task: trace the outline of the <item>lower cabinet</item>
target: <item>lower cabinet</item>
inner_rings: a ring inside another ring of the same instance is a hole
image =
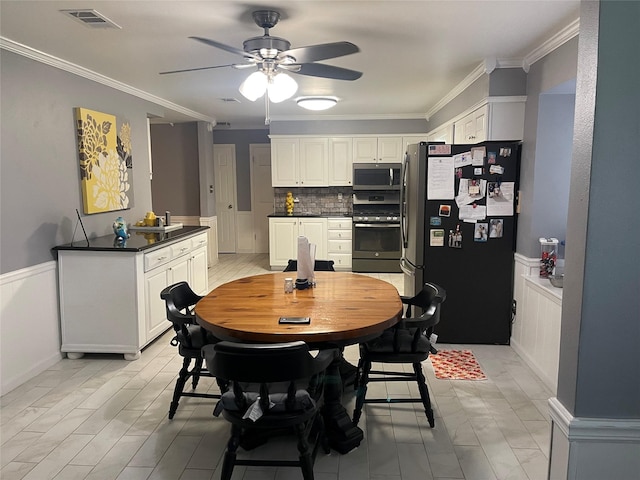
[[[167,286],[182,280],[187,281],[197,294],[208,294],[207,249],[207,233],[200,233],[154,250],[128,251],[62,250],[58,252],[59,287],[62,342],[61,351],[66,352],[69,358],[79,358],[85,353],[122,353],[129,361],[139,357],[141,349],[169,328],[171,324],[167,321],[164,302],[160,297],[160,292]]]
[[[337,270],[351,270],[352,266],[352,218],[338,217],[336,218],[328,218],[328,250],[327,258],[334,261],[334,268]]]
[[[327,218],[319,217],[306,218],[296,217],[269,217],[269,245],[270,265],[272,269],[277,269],[284,268],[287,264],[289,259],[296,259],[298,248],[298,236],[302,235],[307,237],[310,243],[316,244],[316,259],[327,259]]]

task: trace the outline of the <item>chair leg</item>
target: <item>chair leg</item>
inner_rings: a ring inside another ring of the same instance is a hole
[[[194,367],[192,371],[192,386],[194,390],[196,389],[199,381],[204,358],[197,358],[195,361]]]
[[[361,374],[358,385],[356,396],[356,402],[354,411],[353,416],[353,425],[357,426],[358,423],[361,416],[362,410],[365,400],[369,378],[369,373],[371,369],[371,362],[367,360],[364,360],[361,358],[359,363],[362,363]]]
[[[221,480],[230,480],[234,469],[236,458],[236,453],[240,443],[241,427],[232,424],[231,431],[231,436],[227,444],[227,449],[224,455],[223,463],[221,473]]]
[[[184,357],[183,362],[183,366],[179,373],[179,375],[175,386],[173,398],[170,406],[169,415],[169,419],[173,418],[176,412],[179,402],[181,396],[185,385],[190,375],[189,371],[189,367],[191,359],[187,357]]]
[[[358,359],[358,363],[356,371],[356,375],[354,381],[354,390],[358,390],[360,384],[362,372],[363,362],[362,358]]]
[[[307,441],[305,424],[302,423],[295,426],[296,433],[298,441],[297,446],[300,453],[299,459],[304,480],[314,480],[313,467],[313,461],[312,454],[309,450],[309,446]]]
[[[414,363],[413,367],[416,377],[420,394],[425,411],[426,416],[428,420],[430,427],[433,428],[435,424],[434,415],[432,408],[431,409],[430,397],[422,369],[421,363]]]

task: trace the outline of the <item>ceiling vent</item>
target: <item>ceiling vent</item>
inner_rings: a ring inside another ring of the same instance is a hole
[[[220,98],[221,101],[227,103],[240,103],[240,102],[237,98],[229,97],[227,98]]]
[[[75,9],[73,10],[59,10],[64,14],[69,16],[87,26],[93,28],[112,28],[121,29],[121,27],[95,10],[91,9]]]

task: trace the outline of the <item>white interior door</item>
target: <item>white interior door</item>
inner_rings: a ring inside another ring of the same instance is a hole
[[[218,145],[214,145],[214,165],[216,210],[218,229],[218,251],[221,253],[236,253],[236,215],[237,207],[236,203],[237,199],[236,192],[236,168],[235,145],[229,144],[222,144]]]
[[[269,249],[269,230],[268,215],[274,213],[274,193],[271,183],[271,148],[269,144],[250,144],[251,168],[251,182],[253,223],[255,238],[255,253],[268,253]]]

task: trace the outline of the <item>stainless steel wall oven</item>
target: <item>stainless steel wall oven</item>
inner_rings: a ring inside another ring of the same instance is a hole
[[[401,254],[401,246],[399,212],[399,192],[391,191],[366,192],[362,191],[353,193],[353,232],[352,271],[357,272],[400,272],[399,261]]]

